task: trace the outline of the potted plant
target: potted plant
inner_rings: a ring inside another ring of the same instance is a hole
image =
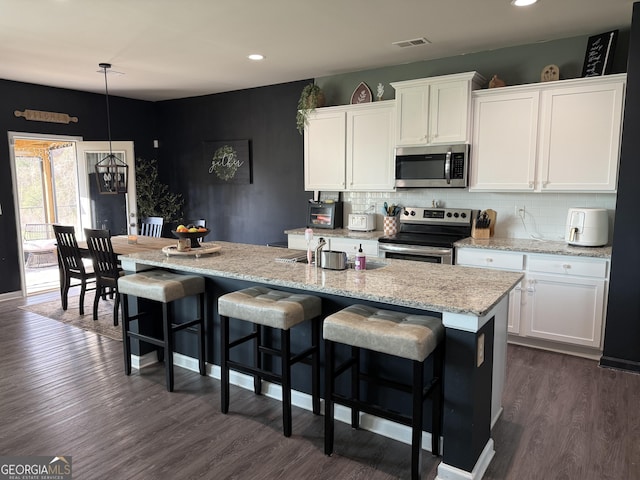
[[[324,103],[324,95],[320,87],[312,83],[305,86],[302,91],[298,103],[298,107],[296,119],[297,123],[297,128],[300,134],[302,134],[309,114],[317,107],[322,107]]]
[[[177,194],[169,191],[169,187],[159,181],[157,162],[155,159],[148,160],[141,158],[136,158],[136,190],[138,214],[139,218],[159,216],[164,218],[165,225],[175,223],[181,219],[184,200],[181,194]]]

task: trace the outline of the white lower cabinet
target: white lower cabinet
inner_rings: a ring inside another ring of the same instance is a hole
[[[490,250],[470,248],[460,248],[456,250],[456,264],[458,265],[514,271],[524,271],[525,254],[516,252],[503,252],[495,250]],[[520,330],[521,302],[522,294],[522,281],[509,293],[508,332],[518,334]]]
[[[522,271],[525,275],[522,281],[510,294],[508,328],[511,340],[519,344],[518,340],[534,340],[525,344],[563,351],[562,344],[601,350],[608,289],[609,260],[597,258],[534,254],[519,252],[503,252],[487,249],[461,248],[456,251],[457,264],[478,267]],[[567,353],[585,353],[586,351],[567,349]]]
[[[527,317],[523,322],[526,327],[523,335],[562,342],[599,348],[601,344],[602,326],[604,309],[605,279],[585,278],[572,276],[548,275],[527,273],[526,278],[527,287],[524,294],[526,298],[526,307],[522,309],[522,314]]]

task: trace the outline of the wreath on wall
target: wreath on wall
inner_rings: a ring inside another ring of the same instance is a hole
[[[225,181],[233,179],[238,169],[238,153],[229,145],[224,145],[216,150],[212,158],[212,161],[209,173],[215,173],[218,178]]]

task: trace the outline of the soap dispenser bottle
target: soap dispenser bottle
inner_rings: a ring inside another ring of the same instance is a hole
[[[364,253],[363,252],[361,244],[360,245],[358,251],[356,254],[355,259],[355,270],[365,270],[366,268],[366,258]]]

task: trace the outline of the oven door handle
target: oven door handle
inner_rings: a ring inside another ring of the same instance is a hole
[[[393,244],[379,243],[379,251],[385,251],[399,253],[422,255],[444,256],[451,255],[453,249],[449,248],[444,248],[424,246],[404,246]]]

